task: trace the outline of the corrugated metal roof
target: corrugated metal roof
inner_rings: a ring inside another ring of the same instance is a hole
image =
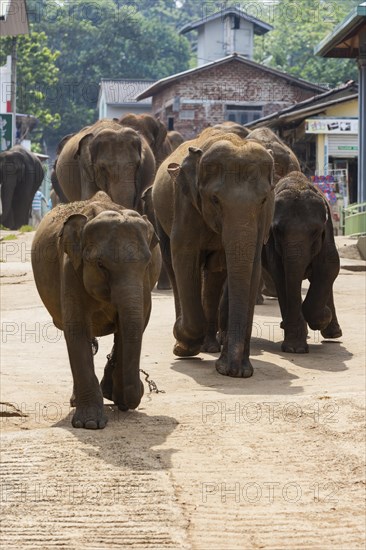
[[[156,82],[152,80],[143,80],[123,79],[115,80],[103,79],[100,84],[100,87],[98,105],[100,100],[101,94],[103,91],[106,101],[106,103],[110,105],[120,105],[137,103],[136,96],[144,92],[149,87]],[[150,98],[142,102],[148,104],[152,102]]]
[[[187,70],[160,80],[153,84],[137,96],[138,99],[143,99],[152,96],[171,83],[184,78],[187,76],[204,71],[223,64],[235,61],[245,64],[262,71],[267,72],[285,80],[297,86],[317,92],[321,92],[325,90],[325,88],[319,85],[277,70],[257,63],[235,53],[225,57],[195,68]]]
[[[264,126],[273,127],[289,121],[304,118],[322,111],[332,105],[352,100],[358,98],[358,85],[354,80],[326,92],[305,100],[296,104],[256,120],[246,125],[250,129]]]
[[[188,23],[178,31],[182,34],[188,33],[193,30],[195,30],[209,22],[219,18],[223,19],[226,16],[235,15],[247,21],[252,23],[254,26],[254,33],[258,35],[262,35],[268,32],[274,28],[272,26],[246,13],[240,9],[235,7],[223,9],[207,17],[201,19],[192,23]]]
[[[15,36],[21,34],[28,34],[29,32],[28,17],[26,4],[26,0],[0,0],[0,37],[9,36]]]

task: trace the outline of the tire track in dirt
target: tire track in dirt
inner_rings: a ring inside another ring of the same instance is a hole
[[[1,493],[2,518],[1,539],[3,548],[37,549],[42,548],[78,548],[89,549],[116,548],[167,549],[188,548],[185,529],[186,523],[180,511],[168,473],[149,446],[164,439],[165,428],[161,429],[159,423],[167,422],[168,430],[174,428],[173,420],[162,417],[147,421],[151,431],[155,431],[155,436],[137,435],[135,439],[131,431],[141,429],[141,420],[130,422],[128,426],[119,424],[118,431],[110,427],[109,432],[89,434],[72,433],[59,428],[48,430],[36,430],[25,433],[7,433],[2,440]]]

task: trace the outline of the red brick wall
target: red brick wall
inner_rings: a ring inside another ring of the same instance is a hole
[[[225,104],[239,102],[247,102],[257,105],[263,103],[263,116],[267,115],[310,97],[314,96],[315,92],[296,85],[257,67],[252,67],[236,60],[232,61],[188,76],[167,86],[153,97],[153,113],[157,116],[167,125],[169,116],[174,117],[174,129],[182,133],[186,139],[192,138],[205,127],[222,122],[225,118]],[[203,101],[205,103],[180,103],[179,110],[194,110],[194,120],[182,120],[178,112],[172,112],[172,100],[177,97],[187,99]]]

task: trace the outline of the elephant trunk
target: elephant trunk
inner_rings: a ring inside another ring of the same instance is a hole
[[[223,226],[223,242],[226,254],[229,309],[228,307],[227,357],[228,369],[233,373],[237,372],[238,377],[242,367],[243,361],[249,357],[249,345],[256,292],[254,288],[256,283],[254,279],[259,279],[256,275],[256,262],[259,262],[257,242],[258,238],[256,227],[250,228],[243,226],[242,213],[240,223],[241,230],[236,231],[234,240],[232,230],[226,232]]]
[[[121,410],[134,409],[139,405],[143,394],[143,387],[140,381],[139,371],[142,340],[144,328],[143,299],[144,300],[142,283],[141,285],[135,284],[126,286],[116,301],[118,314],[118,333],[116,341],[117,345],[116,364],[113,373],[113,401],[118,405]]]

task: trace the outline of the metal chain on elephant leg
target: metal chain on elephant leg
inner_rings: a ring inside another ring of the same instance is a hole
[[[149,389],[150,393],[154,392],[157,393],[165,393],[165,390],[159,390],[156,383],[151,379],[149,373],[148,373],[142,369],[139,369],[140,372],[145,375],[145,380],[149,387]],[[112,352],[106,356],[109,366],[113,368],[115,366],[115,362],[113,356],[113,352],[114,348],[113,346]]]
[[[155,382],[151,379],[149,379],[150,375],[145,371],[143,369],[139,369],[139,371],[145,375],[145,380],[149,387],[150,394],[151,392],[160,393],[166,393],[165,390],[159,390]]]

